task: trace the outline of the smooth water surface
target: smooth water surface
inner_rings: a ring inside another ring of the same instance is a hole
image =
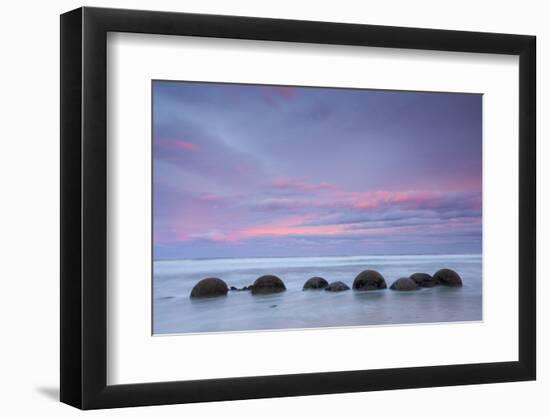
[[[295,257],[267,258],[198,259],[154,261],[153,294],[153,334],[161,334],[331,327],[444,322],[459,321],[478,321],[482,319],[482,255],[418,255],[412,256]],[[385,277],[388,287],[398,278],[408,276],[415,272],[426,272],[432,274],[440,268],[451,268],[458,272],[462,278],[464,286],[460,288],[438,286],[411,292],[400,292],[387,289],[367,292],[347,291],[336,293],[319,290],[302,291],[303,283],[312,276],[322,276],[330,282],[341,280],[351,287],[356,274],[366,269],[375,269]],[[230,286],[241,287],[252,284],[257,277],[267,274],[278,275],[284,282],[288,290],[282,293],[266,295],[253,295],[248,291],[230,291],[227,296],[207,299],[190,299],[189,295],[193,286],[202,278],[213,276],[221,278]]]

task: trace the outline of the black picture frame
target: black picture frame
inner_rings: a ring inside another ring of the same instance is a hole
[[[89,409],[322,394],[532,380],[536,378],[536,142],[535,138],[536,76],[536,38],[532,36],[288,20],[163,12],[93,8],[84,7],[61,15],[61,318],[61,401],[82,409]],[[518,55],[519,59],[519,294],[519,361],[505,362],[265,376],[119,385],[107,385],[107,271],[107,182],[106,41],[108,32],[120,32],[345,45]]]

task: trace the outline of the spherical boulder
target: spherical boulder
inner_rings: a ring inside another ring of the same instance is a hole
[[[202,298],[222,296],[226,296],[228,291],[228,287],[226,283],[222,280],[218,278],[212,277],[208,277],[210,278],[205,278],[199,281],[193,288],[190,295],[191,298]]]
[[[252,294],[265,294],[276,293],[281,292],[287,290],[283,282],[279,277],[272,275],[265,275],[256,279],[253,285],[251,290]]]
[[[440,269],[432,276],[442,285],[453,287],[462,287],[462,280],[458,273],[450,269]]]
[[[363,291],[384,289],[388,287],[387,286],[384,278],[379,272],[372,270],[365,270],[358,274],[353,283],[353,289]]]
[[[414,281],[415,281],[418,286],[423,287],[432,287],[436,285],[438,285],[439,281],[437,279],[430,275],[426,273],[415,273],[410,276],[410,278]]]
[[[321,277],[312,277],[305,282],[303,286],[303,290],[314,289],[321,289],[326,288],[329,284],[327,280]]]
[[[400,291],[412,291],[417,290],[420,288],[414,280],[410,278],[404,277],[405,278],[400,278],[395,281],[390,287],[390,289]]]
[[[327,287],[326,285],[325,290],[327,291],[336,292],[345,291],[350,289],[349,286],[344,283],[340,281],[330,283]]]

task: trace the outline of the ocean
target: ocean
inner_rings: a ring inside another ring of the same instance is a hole
[[[427,255],[319,257],[289,257],[165,260],[155,261],[153,268],[153,335],[213,332],[249,331],[380,325],[411,324],[474,321],[482,320],[482,255]],[[202,278],[213,276],[223,279],[228,285],[239,288],[252,284],[257,277],[267,274],[278,275],[284,282],[288,291],[266,295],[253,295],[248,291],[229,291],[227,296],[207,299],[190,299],[189,295],[194,285]],[[377,269],[385,278],[388,290],[360,292],[352,290],[334,293],[322,290],[301,291],[303,284],[309,277],[320,276],[330,281],[342,281],[351,287],[355,276],[365,269]],[[409,292],[392,291],[388,288],[394,280],[419,272],[433,273],[442,268],[454,269],[462,277],[463,287],[451,288],[440,286]]]

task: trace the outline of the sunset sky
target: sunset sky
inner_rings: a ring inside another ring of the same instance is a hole
[[[481,253],[482,95],[364,90],[153,81],[153,232],[155,259],[215,257]]]

